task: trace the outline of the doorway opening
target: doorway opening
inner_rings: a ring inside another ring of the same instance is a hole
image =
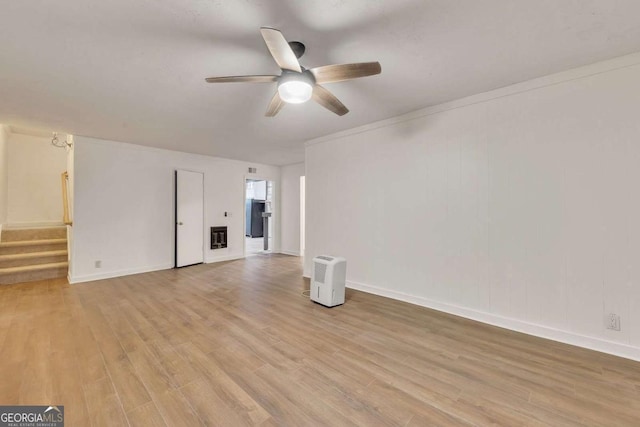
[[[0,263],[0,286],[12,284],[69,277],[69,270],[73,197],[73,137],[40,129],[33,129],[0,123],[0,240],[9,246],[0,258],[8,258]]]
[[[245,184],[245,256],[267,253],[271,253],[273,246],[273,181],[257,179],[246,179]]]

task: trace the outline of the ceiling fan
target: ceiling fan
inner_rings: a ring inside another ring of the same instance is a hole
[[[298,60],[305,52],[305,45],[299,41],[288,42],[279,30],[268,27],[262,27],[260,31],[270,53],[283,72],[279,75],[260,75],[213,77],[204,79],[210,83],[244,82],[259,83],[277,82],[278,86],[277,91],[271,100],[265,114],[268,117],[273,117],[281,110],[285,103],[292,103],[297,104],[306,102],[311,98],[324,107],[340,116],[346,114],[349,110],[329,91],[320,84],[342,81],[379,74],[381,70],[380,62],[372,62],[330,65],[307,69],[301,66]]]

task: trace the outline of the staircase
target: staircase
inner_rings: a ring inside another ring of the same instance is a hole
[[[47,279],[67,277],[68,265],[66,226],[58,227],[2,230],[0,237],[0,285],[34,281]]]

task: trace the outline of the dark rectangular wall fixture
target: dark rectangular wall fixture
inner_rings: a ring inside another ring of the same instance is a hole
[[[210,227],[210,245],[211,249],[227,248],[227,226],[221,226],[217,227]]]

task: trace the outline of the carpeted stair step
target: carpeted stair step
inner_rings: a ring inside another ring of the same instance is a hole
[[[38,252],[29,252],[12,254],[0,255],[0,268],[16,267],[29,265],[46,264],[64,262],[68,260],[67,249],[63,250],[59,250]]]
[[[66,277],[68,269],[68,262],[60,262],[25,266],[0,268],[0,285],[20,283],[41,280]]]
[[[35,228],[13,229],[10,228],[2,230],[0,241],[2,242],[23,241],[37,240],[54,239],[67,239],[67,231],[65,226],[60,226],[58,227],[45,227]]]
[[[38,240],[16,241],[4,241],[0,242],[0,255],[15,254],[19,253],[52,251],[63,250],[67,250],[67,242],[66,238],[61,238],[57,239],[46,239]],[[3,229],[2,233],[3,237],[5,233]]]

